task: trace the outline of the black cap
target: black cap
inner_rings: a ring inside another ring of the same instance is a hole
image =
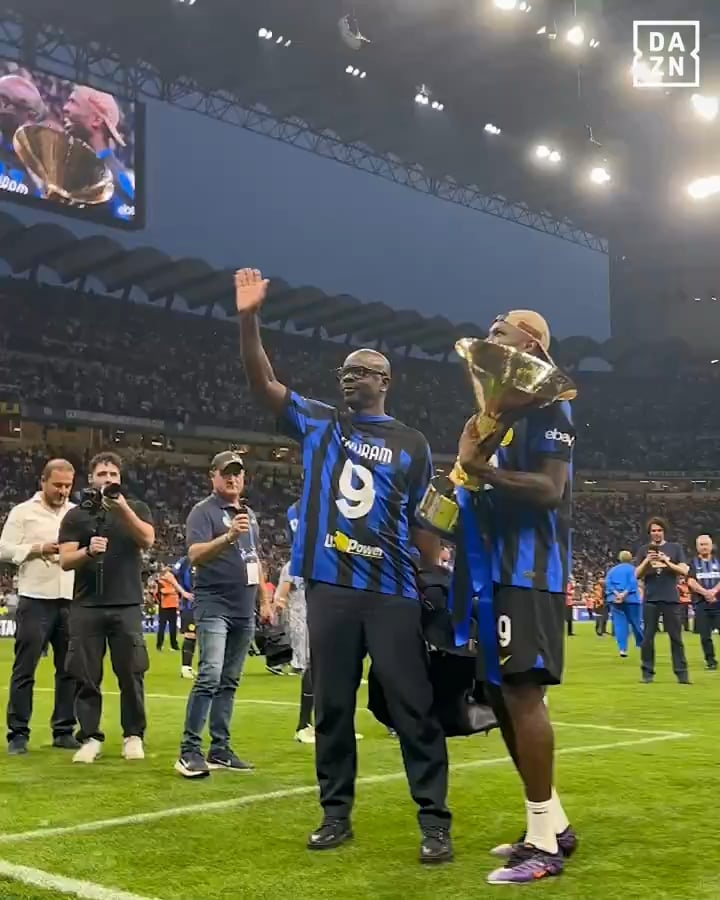
[[[211,463],[211,470],[216,470],[223,475],[230,466],[238,467],[240,471],[244,471],[244,464],[241,455],[236,451],[228,450],[216,454]]]

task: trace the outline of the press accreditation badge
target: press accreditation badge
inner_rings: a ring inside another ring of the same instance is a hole
[[[260,572],[259,562],[246,562],[247,584],[249,586],[259,584]]]

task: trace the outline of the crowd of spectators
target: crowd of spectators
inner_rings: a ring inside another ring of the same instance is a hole
[[[622,548],[635,551],[645,538],[645,521],[652,515],[664,516],[669,524],[668,537],[684,545],[688,553],[692,551],[696,535],[704,532],[720,536],[720,496],[710,493],[687,495],[597,492],[576,494],[573,517],[573,575],[581,591],[588,591],[613,562]],[[132,496],[145,500],[153,511],[156,529],[156,544],[147,566],[151,572],[159,562],[172,561],[185,553],[184,524],[190,507],[205,495],[209,488],[206,470],[194,468],[178,463],[170,464],[143,452],[123,451],[125,459],[124,480]],[[264,558],[268,561],[269,579],[274,583],[288,554],[286,510],[299,494],[299,484],[283,476],[258,473],[248,478],[247,500],[259,516]],[[36,488],[39,473],[48,456],[47,447],[0,453],[0,526],[12,505],[32,495]],[[75,486],[80,489],[88,459],[65,453],[76,466],[79,476]],[[7,570],[0,580],[0,591],[10,589]],[[62,453],[61,448],[53,448],[53,453]]]
[[[25,403],[196,424],[213,425],[273,433],[276,423],[250,400],[238,356],[237,335],[234,323],[101,296],[23,282],[6,283],[0,337],[0,385],[16,385]],[[576,463],[580,468],[600,470],[674,470],[712,468],[715,464],[714,409],[720,366],[678,368],[680,361],[672,359],[664,374],[635,365],[629,371],[577,373],[579,393],[574,412],[578,433]],[[453,453],[459,432],[473,407],[468,380],[460,365],[406,356],[393,356],[394,384],[389,396],[389,411],[426,433],[435,452]],[[347,344],[269,329],[264,336],[278,376],[299,391],[325,400],[337,398],[334,370],[349,350]],[[692,442],[686,439],[689,412],[694,422],[708,423],[706,433],[695,428]]]

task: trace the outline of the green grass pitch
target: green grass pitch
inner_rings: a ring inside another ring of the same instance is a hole
[[[397,898],[488,897],[514,888],[485,885],[485,875],[495,865],[488,848],[518,835],[525,820],[518,778],[506,760],[499,736],[451,740],[451,801],[456,862],[433,870],[417,864],[418,834],[396,743],[362,707],[357,711],[357,729],[366,736],[360,745],[360,762],[353,844],[322,854],[304,850],[305,836],[321,819],[315,797],[312,748],[293,743],[299,678],[270,676],[257,659],[249,660],[240,688],[233,722],[234,750],[257,766],[254,774],[214,773],[211,778],[187,782],[173,772],[189,682],[179,679],[179,654],[151,649],[151,668],[146,681],[149,726],[144,763],[120,759],[119,701],[114,675],[107,669],[104,725],[107,733],[104,755],[94,766],[71,765],[71,754],[50,748],[52,661],[43,659],[38,674],[30,754],[19,758],[4,758],[0,774],[0,900],[49,900],[74,894],[2,877],[2,864],[24,865],[56,877],[77,879],[106,892],[84,894],[110,900],[122,891],[153,900],[317,900],[324,898]],[[686,635],[693,686],[678,686],[671,673],[666,635],[658,635],[658,673],[655,685],[640,684],[638,651],[620,661],[611,637],[597,639],[586,624],[569,641],[565,685],[550,691],[550,711],[557,724],[557,786],[581,842],[563,877],[518,890],[572,900],[611,900],[635,893],[653,900],[719,900],[717,799],[720,794],[720,674],[703,671],[698,636]],[[0,699],[5,710],[12,651],[11,640],[0,641]],[[156,817],[154,812],[184,810]]]

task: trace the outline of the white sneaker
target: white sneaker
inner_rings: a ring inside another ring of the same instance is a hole
[[[145,757],[143,743],[142,739],[138,736],[130,736],[123,739],[123,743],[122,756],[127,760],[143,760]]]
[[[295,741],[305,744],[315,744],[315,735],[313,725],[309,725],[295,733]]]
[[[181,678],[186,679],[194,679],[195,674],[191,666],[182,665],[181,668]]]
[[[92,763],[101,755],[102,743],[96,739],[91,738],[87,740],[73,756],[73,763],[84,763],[88,764]]]

